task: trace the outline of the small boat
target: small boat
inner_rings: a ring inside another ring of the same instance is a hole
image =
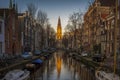
[[[29,63],[25,65],[25,69],[30,70],[28,71],[32,71],[36,68],[35,64]]]
[[[34,59],[32,63],[35,64],[36,68],[36,69],[40,68],[41,65],[42,67],[43,61],[40,59],[36,59],[35,61]]]
[[[29,63],[30,64],[26,64],[26,67],[30,68],[28,67],[32,68],[35,67],[35,64]]]
[[[2,80],[28,80],[30,77],[30,72],[26,70],[14,69],[16,70],[9,71]]]
[[[33,60],[33,64],[42,64],[44,62],[40,59],[35,59],[37,60]]]
[[[120,77],[117,75],[112,74],[114,73],[108,73],[104,71],[100,70],[102,71],[96,71],[95,77],[96,75],[96,80],[120,80]]]

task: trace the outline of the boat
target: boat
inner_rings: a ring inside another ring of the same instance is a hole
[[[40,68],[41,65],[42,67],[43,62],[44,61],[40,59],[37,59],[33,60],[32,64],[35,64],[36,68],[36,69]]]
[[[114,73],[107,72],[100,70],[102,71],[96,71],[95,76],[96,76],[96,80],[120,80],[120,77],[117,75],[112,74]]]
[[[26,69],[30,71],[34,71],[36,67],[35,64],[29,63],[25,65],[25,69]]]
[[[10,71],[6,74],[2,80],[28,80],[30,77],[30,72],[26,70],[15,69],[15,70]]]
[[[35,59],[37,60],[33,60],[33,64],[42,64],[44,62],[40,59]]]
[[[35,66],[35,64],[29,63],[28,64],[27,63],[25,67],[30,68],[34,68]]]

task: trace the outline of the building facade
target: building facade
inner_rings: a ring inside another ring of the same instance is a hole
[[[106,49],[108,48],[105,48],[106,44],[107,36],[106,38],[107,34],[106,31],[106,27],[102,27],[105,25],[107,18],[110,14],[111,10],[111,8],[113,8],[115,3],[114,0],[113,0],[106,2],[108,0],[95,0],[93,4],[89,6],[91,7],[88,8],[88,10],[84,16],[84,20],[83,35],[83,45],[85,45],[89,46],[89,50],[88,48],[87,50],[93,53],[104,53],[102,54],[106,53]],[[109,33],[108,35],[110,35]],[[112,43],[111,44],[112,46]]]
[[[23,52],[27,52],[25,51],[30,52],[31,52],[35,50],[35,28],[36,24],[33,18],[29,15],[28,11],[24,12],[26,13],[19,13],[18,15],[19,25],[20,31],[19,29],[20,35],[19,33],[19,38],[21,42],[22,53]]]
[[[5,39],[4,36],[5,38],[4,34],[5,36],[5,31],[4,18],[1,17],[0,20],[0,54],[6,53],[5,52]]]
[[[20,49],[20,41],[18,39],[18,23],[17,10],[16,12],[15,7],[11,7],[13,8],[4,8],[0,9],[0,15],[3,19],[4,23],[3,21],[4,29],[3,27],[4,31],[3,29],[4,35],[3,33],[4,39],[4,46],[5,44],[4,49],[5,47],[4,51],[5,49],[4,53],[15,55],[20,54],[21,50]]]

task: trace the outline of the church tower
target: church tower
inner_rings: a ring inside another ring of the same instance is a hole
[[[62,38],[62,30],[60,16],[58,19],[57,31],[57,35],[55,36],[57,36],[57,40],[61,40]]]

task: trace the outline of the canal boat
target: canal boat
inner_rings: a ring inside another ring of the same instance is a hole
[[[35,59],[35,61],[34,59],[32,63],[35,64],[35,68],[37,69],[41,67],[39,66],[42,66],[43,62],[43,60],[39,59]]]
[[[32,71],[36,68],[35,64],[29,63],[25,65],[25,69],[30,70],[28,71]]]
[[[33,60],[33,64],[42,64],[44,62],[40,59],[35,59],[37,60]]]
[[[28,80],[30,77],[30,72],[26,70],[14,69],[16,70],[9,71],[2,80]]]
[[[108,72],[108,73],[104,71],[100,70],[102,71],[96,71],[95,76],[96,76],[96,80],[120,80],[120,77],[118,75],[114,75],[113,73]]]

